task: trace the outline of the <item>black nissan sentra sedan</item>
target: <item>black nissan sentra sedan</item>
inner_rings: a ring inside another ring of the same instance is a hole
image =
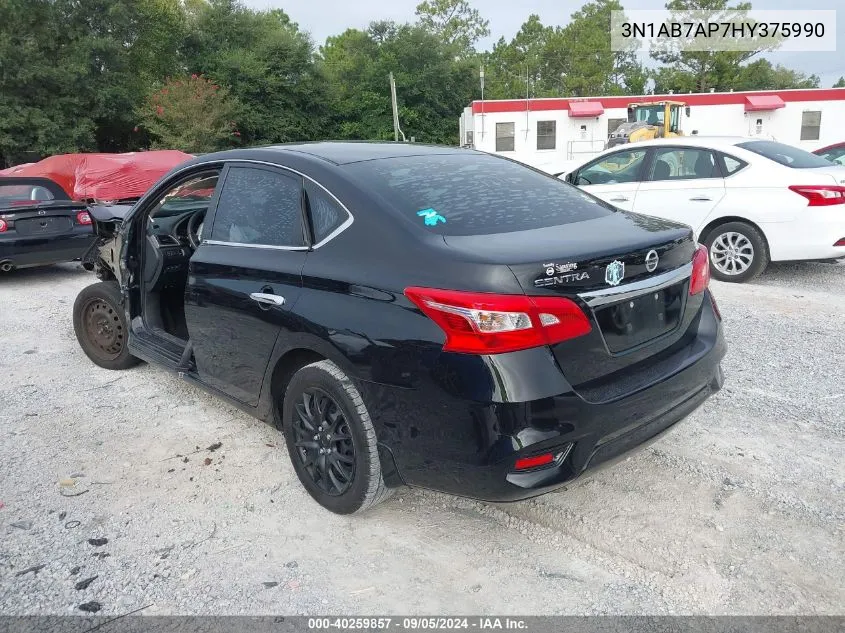
[[[723,385],[720,362],[725,353],[720,314],[709,288],[708,256],[685,225],[621,211],[565,183],[513,161],[465,149],[389,143],[316,143],[237,150],[205,155],[175,168],[125,214],[106,210],[94,218],[99,238],[95,270],[102,281],[83,289],[74,306],[74,328],[84,352],[101,367],[124,370],[142,359],[167,368],[282,429],[295,470],[306,490],[324,507],[339,514],[364,510],[384,499],[391,488],[407,484],[490,501],[513,501],[543,493],[658,436],[695,409]]]

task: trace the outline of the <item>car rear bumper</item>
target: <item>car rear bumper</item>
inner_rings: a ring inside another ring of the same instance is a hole
[[[94,242],[96,237],[91,226],[75,226],[72,232],[60,235],[38,238],[34,237],[0,236],[0,262],[10,261],[15,268],[22,267],[44,265],[75,260],[82,257]]]
[[[558,395],[519,402],[480,403],[429,389],[398,389],[370,383],[362,384],[362,391],[383,448],[389,450],[402,483],[493,502],[520,500],[555,489],[588,470],[611,462],[634,448],[649,443],[693,411],[722,386],[723,376],[720,364],[726,350],[721,325],[707,300],[692,341],[672,356],[661,360],[653,381],[646,387],[603,403],[590,402],[570,388]],[[528,471],[515,472],[515,459],[546,453],[557,455],[553,464]],[[511,377],[528,379],[549,373],[538,354],[532,364],[541,369],[530,376],[526,365]]]
[[[797,221],[761,224],[769,244],[771,261],[791,261],[829,259],[845,257],[845,246],[833,246],[839,241],[845,238],[845,208],[841,205],[826,207],[806,208]]]

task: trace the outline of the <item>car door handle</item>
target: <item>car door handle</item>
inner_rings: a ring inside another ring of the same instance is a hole
[[[610,198],[610,201],[626,202],[629,201],[629,198],[622,196],[617,196],[619,197]]]
[[[709,197],[703,196],[699,196],[697,197],[693,197],[689,199],[692,201],[711,201],[713,200]]]
[[[273,294],[255,292],[250,294],[250,298],[261,304],[268,305],[275,305],[280,306],[284,304],[284,297]]]

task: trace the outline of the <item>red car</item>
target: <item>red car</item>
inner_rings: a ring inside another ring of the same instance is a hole
[[[845,142],[834,144],[814,151],[813,153],[822,157],[834,163],[841,165],[845,165]]]

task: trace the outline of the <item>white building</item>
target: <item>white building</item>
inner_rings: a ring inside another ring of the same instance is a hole
[[[690,108],[681,115],[681,129],[684,134],[758,136],[776,140],[811,150],[845,140],[845,88],[770,91],[572,98],[557,98],[474,101],[460,117],[460,143],[483,151],[505,155],[534,166],[551,168],[587,158],[603,150],[609,133],[627,119],[627,104],[666,100],[685,102]]]

